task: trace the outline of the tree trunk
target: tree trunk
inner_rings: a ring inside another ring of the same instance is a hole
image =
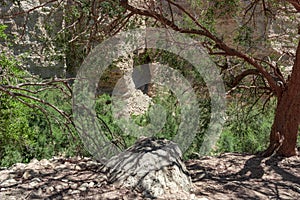
[[[299,121],[297,118],[299,118],[299,109],[296,109],[296,104],[291,103],[291,99],[287,96],[282,98],[278,103],[276,111],[275,117],[270,136],[270,144],[268,149],[266,151],[264,155],[269,156],[275,153],[282,156],[293,156],[297,154],[296,146],[297,140]]]
[[[264,153],[265,156],[269,156],[275,153],[282,156],[288,156],[286,157],[297,155],[297,151],[296,147],[297,143],[298,130],[300,122],[300,40],[298,46],[296,53],[296,57],[293,68],[292,73],[285,86],[283,87],[282,92],[278,98],[277,106],[276,110],[275,117],[270,136],[270,144],[268,148]]]

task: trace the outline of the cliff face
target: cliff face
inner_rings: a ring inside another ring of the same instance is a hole
[[[49,3],[45,0],[27,0],[20,1],[20,5],[11,4],[11,1],[3,0],[0,9],[0,23],[8,26],[6,31],[11,36],[10,41],[12,45],[9,49],[10,53],[22,61],[24,65],[29,71],[42,77],[47,78],[55,76],[60,77],[72,77],[76,76],[76,71],[80,66],[83,59],[78,60],[78,55],[84,49],[84,45],[80,46],[69,43],[69,51],[66,55],[65,47],[62,44],[66,38],[61,31],[64,27],[70,25],[64,19],[66,13],[62,5],[55,7],[55,3]],[[233,32],[246,21],[249,20],[249,25],[254,27],[252,35],[257,41],[251,48],[245,49],[250,53],[258,56],[262,58],[272,54],[285,55],[281,58],[288,61],[294,58],[291,54],[296,37],[290,37],[294,31],[295,33],[299,17],[292,20],[286,17],[282,11],[278,11],[278,16],[268,19],[265,17],[261,6],[257,6],[252,10],[255,16],[250,20],[241,16],[222,15],[216,22],[216,30],[217,34],[233,47]],[[120,62],[121,69],[112,68],[105,74],[111,81],[103,81],[99,84],[101,91],[111,93],[116,82],[123,75],[127,68],[132,69],[133,60],[129,58],[128,64]],[[202,3],[203,9],[197,9],[187,1],[175,1],[196,16],[208,9],[212,5],[204,0]],[[147,4],[140,4],[145,0],[130,0],[131,5],[142,8]],[[276,38],[280,37],[271,41],[271,43],[259,42],[265,37]],[[174,9],[175,19],[183,19],[179,10]],[[250,5],[251,1],[240,1],[245,8]],[[147,26],[143,18],[139,19],[140,27]],[[165,8],[164,11],[169,12],[168,6],[165,2],[161,5]],[[227,9],[223,7],[215,12],[222,12]],[[4,44],[0,42],[2,50]],[[72,1],[64,1],[69,4]],[[237,47],[241,49],[244,47]]]
[[[34,74],[40,75],[41,77],[46,78],[57,76],[58,77],[63,77],[65,73],[65,61],[62,47],[59,46],[54,38],[58,38],[59,31],[62,29],[64,12],[63,12],[62,8],[53,9],[53,3],[49,3],[39,8],[39,6],[45,4],[45,0],[35,1],[37,0],[28,0],[24,1],[21,1],[19,6],[8,1],[3,1],[0,7],[0,24],[3,24],[7,26],[6,33],[8,34],[11,45],[7,50],[5,43],[0,43],[1,49],[4,49],[21,61],[24,67]]]

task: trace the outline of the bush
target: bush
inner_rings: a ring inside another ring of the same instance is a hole
[[[62,154],[66,156],[71,156],[77,154],[83,154],[87,155],[82,148],[78,148],[81,146],[81,142],[75,131],[71,133],[63,128],[56,118],[52,117],[58,114],[44,106],[44,109],[47,110],[48,117],[39,110],[31,108],[17,100],[7,95],[1,95],[0,102],[0,153],[2,158],[0,161],[0,166],[9,166],[17,162],[28,162],[34,158],[38,159],[49,158],[55,155]],[[62,94],[55,92],[48,92],[47,96],[57,96]],[[56,105],[60,102],[61,99],[57,98]],[[33,106],[37,102],[30,102]],[[65,119],[60,118],[61,122]],[[68,110],[65,106],[63,109]]]
[[[111,107],[112,109],[111,96],[104,94],[99,97],[96,103],[96,112],[102,124],[101,129],[104,134],[111,140],[118,142],[118,146],[120,146],[124,149],[130,147],[136,140],[140,130],[136,130],[132,127],[125,127],[132,132],[127,134],[122,131],[118,126],[113,117]],[[153,135],[152,136],[158,139],[162,138],[172,140],[177,133],[181,122],[181,110],[179,105],[175,96],[172,92],[161,91],[156,93],[152,100],[153,104],[159,105],[163,107],[166,113],[166,122],[161,130]],[[201,112],[200,124],[197,135],[190,149],[186,153],[184,157],[187,158],[194,152],[199,151],[202,143],[204,133],[206,129],[209,122],[210,117],[209,112],[209,100],[202,100],[202,102],[199,102],[200,106]],[[140,115],[132,115],[131,118],[135,123],[137,125],[142,127],[146,126],[151,123],[150,119],[150,115],[151,105],[146,112]],[[102,125],[104,121],[107,126]]]
[[[21,68],[19,63],[14,57],[10,57],[4,50],[0,55],[0,81],[1,81],[0,96],[0,165],[6,167],[18,162],[28,162],[34,158],[38,159],[47,158],[60,154],[65,154],[66,156],[78,154],[87,154],[81,147],[81,142],[74,129],[66,129],[65,125],[66,120],[55,111],[47,105],[24,96],[28,95],[41,99],[50,103],[70,114],[71,112],[71,99],[67,96],[58,88],[53,87],[45,88],[39,85],[32,85],[32,83],[37,83],[42,81],[38,77],[34,77],[29,73]],[[4,35],[5,26],[0,26],[0,37],[5,40],[8,38]],[[25,88],[25,86],[20,89],[14,89],[8,87],[14,87],[25,83],[29,83]],[[28,92],[30,90],[36,93]],[[17,93],[21,95],[14,95]]]
[[[217,149],[214,153],[231,152],[241,152],[254,153],[265,150],[267,146],[269,140],[269,136],[274,117],[275,102],[270,102],[270,105],[263,110],[261,109],[261,105],[253,105],[249,103],[242,106],[238,103],[231,102],[228,107],[228,116],[229,118],[225,125],[222,133],[217,145]]]

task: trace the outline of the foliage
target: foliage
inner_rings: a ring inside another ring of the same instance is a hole
[[[2,166],[9,166],[17,162],[28,162],[34,158],[40,159],[45,158],[49,158],[55,155],[62,154],[69,156],[79,154],[87,155],[81,148],[81,143],[75,132],[71,133],[66,130],[63,130],[62,125],[58,122],[56,118],[63,120],[56,115],[59,115],[46,106],[43,106],[48,115],[46,115],[37,109],[31,108],[12,97],[1,93],[0,102],[0,153],[1,157],[0,164]],[[48,91],[43,94],[39,94],[45,99],[54,104],[58,105],[62,102],[61,94],[56,91]],[[37,102],[29,101],[25,101],[33,105],[38,104]],[[63,109],[67,110],[68,109],[66,105],[61,105]]]
[[[0,39],[5,39],[3,40],[7,39],[7,36],[4,32],[7,27],[7,25],[0,25]]]
[[[193,144],[185,156],[187,158],[194,152],[199,151],[203,140],[203,134],[204,134],[210,119],[210,99],[208,98],[208,92],[204,82],[200,74],[193,69],[189,63],[183,59],[169,52],[163,51],[155,51],[149,48],[147,51],[134,58],[134,65],[136,66],[145,64],[148,60],[150,56],[152,62],[157,62],[169,66],[183,74],[190,82],[194,88],[198,99],[199,109],[201,113],[197,135]],[[144,114],[136,115],[132,115],[131,118],[138,126],[144,127],[151,123],[150,118],[150,112],[153,104],[162,106],[166,114],[166,121],[163,128],[157,133],[153,133],[153,137],[159,138],[172,139],[177,134],[181,120],[181,107],[174,93],[162,85],[154,84],[153,89],[154,96],[152,98],[152,104]],[[112,106],[111,102],[112,100],[110,96],[104,94],[99,97],[96,104],[96,110],[99,119],[104,122],[107,126],[102,126],[102,132],[111,140],[117,141],[121,147],[126,148],[133,144],[137,138],[136,135],[143,135],[132,127],[127,126],[126,128],[131,131],[130,134],[125,134],[114,121],[111,110]]]
[[[57,112],[45,105],[28,98],[17,98],[0,90],[0,144],[1,166],[8,166],[16,162],[27,162],[33,158],[46,158],[61,153],[68,155],[74,155],[75,153],[86,154],[86,152],[81,150],[81,143],[75,130],[64,129],[65,120]],[[207,49],[219,59],[217,63],[227,74],[226,79],[233,79],[245,70],[250,68],[245,62],[252,61],[252,52],[247,50],[259,43],[256,31],[253,27],[255,9],[259,9],[259,1],[249,2],[249,6],[245,10],[245,19],[230,31],[231,35],[229,42],[223,39],[229,35],[219,36],[223,32],[217,29],[223,18],[231,20],[242,15],[240,1],[236,0],[211,0],[207,1],[195,0],[189,0],[191,6],[186,11],[200,14],[194,19],[185,13],[174,16],[162,13],[163,9],[156,8],[148,9],[153,13],[159,10],[159,15],[170,17],[172,23],[175,18],[175,24],[184,29],[198,29],[219,37],[220,41],[212,37],[205,37],[193,34]],[[71,73],[79,65],[94,45],[115,34],[122,30],[138,27],[141,23],[133,11],[129,12],[119,5],[119,1],[101,1],[79,0],[70,2],[71,7],[66,7],[64,19],[66,28],[58,33],[55,38],[45,38],[41,41],[53,40],[59,49],[63,49],[66,56],[68,67]],[[228,114],[228,120],[214,153],[231,151],[244,152],[256,152],[265,148],[274,115],[274,105],[267,106],[262,113],[261,104],[253,106],[254,100],[236,97],[229,103]],[[199,74],[190,69],[194,68],[186,61],[173,54],[162,51],[150,51],[145,54],[153,58],[153,60],[170,66],[179,71],[191,81],[199,99],[200,108],[202,115],[199,130],[195,140],[186,154],[185,158],[191,157],[192,153],[198,151],[201,145],[203,135],[207,127],[210,115],[210,103],[206,86]],[[104,133],[110,140],[119,144],[122,148],[126,148],[133,144],[136,138],[134,135],[127,135],[118,127],[113,118],[111,110],[111,97],[107,95],[101,95],[96,102],[96,111]],[[153,99],[153,103],[162,105],[167,112],[167,122],[164,127],[155,137],[171,139],[177,131],[180,123],[180,109],[176,98],[172,92],[162,90]],[[0,55],[0,77],[1,85],[16,85],[28,82],[42,81],[23,70],[15,59],[2,51]],[[64,111],[71,113],[70,98],[55,88],[51,88],[31,95],[47,101]],[[268,86],[261,76],[249,76],[242,80],[243,86]],[[255,63],[257,69],[264,68],[269,72],[278,65],[266,67],[265,58],[270,58],[270,63],[275,62],[278,55],[265,55]],[[144,126],[150,123],[149,110],[142,115],[131,116],[137,125]],[[275,17],[272,8],[278,8],[278,2],[270,1],[266,8],[262,8],[266,17]],[[232,53],[230,48],[226,48],[225,42],[232,43],[231,41],[241,49],[241,54]],[[290,40],[280,39],[286,42],[288,47],[296,41],[295,33],[288,29]],[[0,24],[0,40],[7,40],[7,36],[4,32],[6,26]],[[46,25],[46,31],[53,35],[53,24]],[[39,86],[29,86],[25,88],[36,91],[43,88]],[[153,24],[157,27],[162,17],[155,17]],[[267,47],[270,41],[262,41]],[[23,95],[28,95],[27,91],[22,91]],[[290,20],[296,20],[290,15]],[[237,58],[228,58],[233,55]],[[21,2],[14,0],[15,4]],[[300,146],[300,140],[298,136],[298,143]],[[221,59],[219,55],[225,55]],[[276,63],[282,65],[286,63]],[[251,93],[246,94],[251,97]]]
[[[104,94],[100,96],[99,96],[96,102],[95,108],[98,119],[99,119],[101,132],[111,141],[114,140],[117,144],[123,148],[125,148],[129,147],[132,143],[130,143],[130,136],[126,136],[118,126],[115,122],[112,111],[112,100],[110,96],[111,95]]]
[[[246,25],[245,25],[243,26],[242,26],[238,29],[236,37],[234,38],[234,42],[241,46],[247,47],[251,47],[253,38],[253,32],[252,28]]]
[[[270,102],[268,106],[262,109],[262,105],[256,104],[254,105],[248,102],[242,102],[242,104],[240,99],[236,99],[235,101],[230,102],[227,110],[229,119],[227,121],[225,125],[222,133],[217,145],[217,148],[214,153],[231,152],[239,152],[256,153],[265,149],[269,139],[269,135],[274,117],[275,102]]]
[[[0,163],[1,166],[9,166],[14,163],[19,162],[28,162],[34,158],[40,159],[45,158],[49,158],[55,155],[62,154],[66,156],[70,156],[78,154],[87,155],[87,153],[81,148],[82,144],[75,132],[71,133],[67,130],[63,129],[62,125],[58,122],[56,118],[60,119],[54,111],[44,106],[47,111],[48,116],[47,116],[39,110],[31,108],[17,100],[7,95],[2,95],[1,92],[0,105],[0,151],[1,158]],[[58,92],[47,91],[47,94],[40,94],[51,103],[60,104],[61,100],[61,94]],[[38,103],[32,101],[28,101],[33,105]],[[64,109],[68,109],[66,105],[61,105]]]
[[[111,140],[117,141],[118,145],[123,148],[127,148],[131,146],[138,138],[136,136],[138,133],[131,132],[131,134],[127,134],[122,131],[115,122],[111,109],[112,107],[111,96],[104,94],[99,97],[96,103],[96,112],[100,120],[108,126],[101,126],[101,131]],[[181,120],[180,106],[177,101],[177,99],[173,93],[165,89],[161,88],[159,92],[156,93],[155,97],[153,97],[152,101],[154,104],[162,106],[166,112],[166,122],[163,127],[158,133],[154,133],[153,137],[158,138],[162,138],[171,140],[177,133]],[[192,146],[185,156],[187,157],[194,152],[199,151],[203,139],[203,135],[207,127],[210,118],[209,114],[209,110],[207,108],[209,104],[209,100],[202,100],[202,102],[199,102],[200,106],[199,108],[203,111],[199,120],[200,124],[198,133]],[[151,123],[149,110],[151,109],[151,105],[144,114],[138,115],[132,115],[131,118],[135,123],[137,125],[143,127]],[[128,127],[129,130],[136,131],[133,127]],[[107,127],[110,129],[108,131]]]
[[[38,98],[67,112],[70,112],[70,100],[61,91],[54,87],[44,88],[39,84],[43,81],[22,69],[20,63],[15,58],[10,56],[4,50],[0,55],[0,77],[1,83],[0,88],[0,125],[0,166],[9,166],[17,162],[28,162],[33,158],[39,159],[52,157],[53,155],[64,154],[67,156],[79,153],[86,154],[80,147],[80,141],[76,135],[76,131],[65,129],[62,124],[65,120],[58,113],[48,106],[29,97]],[[4,33],[5,27],[0,25],[2,38],[7,39]],[[27,87],[19,87],[23,85],[29,84]],[[13,89],[9,88],[14,87]]]

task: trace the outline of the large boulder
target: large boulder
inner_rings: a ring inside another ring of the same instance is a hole
[[[120,187],[130,187],[142,191],[145,197],[151,198],[174,199],[191,199],[192,182],[188,172],[184,164],[181,159],[182,154],[177,144],[167,140],[157,140],[153,138],[146,138],[142,137],[133,146],[120,154],[111,158],[105,165],[110,169],[109,177],[109,181]]]

